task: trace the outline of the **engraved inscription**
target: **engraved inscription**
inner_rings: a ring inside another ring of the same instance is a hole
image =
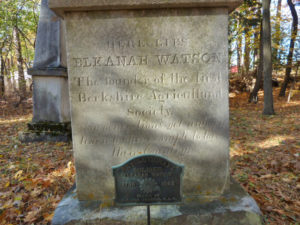
[[[159,109],[155,109],[153,108],[141,110],[140,109],[130,108],[128,110],[128,116],[142,117],[149,116],[159,116],[166,117],[171,115],[172,113],[170,109],[164,108],[163,104]]]
[[[152,91],[152,96],[154,100],[162,101],[163,100],[183,100],[187,99],[191,100],[204,99],[219,99],[223,97],[223,94],[221,90],[217,91],[202,91],[201,89],[197,88],[192,88],[192,90],[182,91],[178,91],[180,90],[173,89],[172,92],[166,92]]]
[[[160,48],[177,47],[181,47],[186,45],[188,41],[187,39],[183,38],[163,38],[165,39],[159,38],[161,39],[147,40],[111,40],[107,41],[107,46],[108,48],[117,49],[123,49],[127,48],[131,49],[142,48]]]
[[[124,138],[107,136],[101,136],[97,135],[106,132],[110,133],[123,132],[127,129],[126,125],[120,124],[109,123],[102,126],[96,126],[92,124],[88,124],[85,126],[81,127],[81,130],[90,135],[83,135],[80,140],[80,145],[86,145],[109,144],[115,146],[112,155],[117,157],[129,155],[132,156],[143,153],[156,154],[163,150],[166,155],[171,153],[180,156],[191,153],[190,148],[182,148],[182,146],[186,141],[191,140],[199,142],[204,141],[211,141],[217,138],[215,134],[218,130],[222,130],[226,129],[226,123],[215,122],[205,119],[201,121],[183,121],[181,120],[168,123],[163,123],[162,121],[155,123],[147,121],[141,118],[132,124],[132,129],[141,131],[154,130],[167,130],[179,129],[183,131],[174,135],[159,135],[152,137],[150,141],[149,138],[143,136],[131,135],[125,136]],[[146,147],[138,152],[129,153],[125,152],[123,148],[116,147],[122,143],[133,145],[141,143]],[[164,143],[173,147],[167,150],[152,148],[154,147],[149,148],[152,142]]]
[[[135,10],[129,13],[121,11],[111,12],[74,13],[76,17],[69,14],[66,25],[70,32],[68,36],[68,65],[74,146],[78,168],[78,192],[81,199],[86,199],[86,191],[95,193],[95,199],[115,198],[111,167],[131,158],[146,154],[155,154],[164,156],[186,165],[186,172],[184,178],[184,187],[185,195],[199,195],[197,187],[201,183],[201,192],[207,190],[225,187],[224,183],[227,179],[228,151],[228,53],[226,37],[227,26],[226,22],[227,14],[226,10],[194,9],[185,14],[178,13],[177,9],[162,9],[160,14],[151,11]],[[172,179],[166,179],[174,172],[170,170],[161,170],[165,167],[161,165],[145,169],[140,168],[135,170],[131,168],[122,172],[124,179],[119,184],[121,189],[128,191],[139,190],[132,196],[122,195],[124,201],[134,198],[138,201],[175,201],[174,196],[160,194],[159,189],[174,189],[178,184]],[[212,28],[216,23],[218,27],[217,32]],[[161,182],[155,178],[165,177]],[[133,179],[144,180],[143,182],[137,182]],[[87,172],[79,172],[83,168]],[[207,14],[207,10],[212,12]]]
[[[176,54],[170,55],[172,54],[166,55],[156,55],[159,65],[174,64],[191,64],[210,63],[220,63],[220,55],[216,53],[202,53],[204,54],[198,53],[195,53],[191,54]]]
[[[147,65],[148,63],[148,56],[97,56],[93,57],[73,58],[74,66],[75,67],[90,67],[109,66],[136,66]]]
[[[208,73],[204,74],[200,73],[200,72],[194,75],[188,74],[180,74],[175,72],[173,73],[167,73],[169,74],[164,73],[157,75],[153,75],[151,74],[146,77],[141,74],[140,75],[136,75],[132,78],[114,78],[111,76],[107,76],[99,78],[83,77],[76,77],[72,79],[75,85],[79,87],[95,87],[103,85],[110,86],[135,86],[138,84],[146,85],[147,84],[171,84],[175,85],[188,84],[214,83],[220,83],[222,79],[220,74],[216,74]]]
[[[148,147],[147,147],[142,150],[138,152],[131,151],[127,149],[121,149],[121,147],[116,147],[112,152],[112,156],[118,158],[132,157],[137,156],[143,154],[162,154],[162,153],[168,156],[172,154],[177,156],[178,158],[182,160],[184,156],[185,157],[186,157],[192,153],[192,149],[188,148],[176,149],[151,149]]]
[[[93,94],[79,93],[79,102],[121,102],[127,102],[139,100],[143,97],[142,96],[138,94],[126,93],[117,92],[112,94],[109,94],[103,91],[99,94]]]
[[[167,100],[175,100],[173,101],[180,100],[201,100],[222,99],[224,96],[222,90],[214,91],[202,91],[198,88],[192,88],[191,90],[183,91],[178,90],[174,89],[169,92],[152,91],[151,99],[163,102]],[[107,102],[111,103],[116,102],[131,102],[143,99],[146,97],[140,94],[124,93],[118,91],[114,93],[108,93],[103,91],[98,94],[92,94],[81,92],[78,95],[78,102],[83,103],[88,103]],[[153,115],[159,115],[156,111],[146,109],[140,110],[128,109],[128,115],[133,115],[131,114],[140,115],[150,114]],[[170,114],[167,110],[167,114],[170,115]],[[163,112],[161,115],[165,115]]]
[[[147,55],[143,56],[139,55],[127,55],[105,56],[81,57],[72,58],[72,66],[76,68],[77,67],[111,67],[116,66],[120,67],[131,66],[159,65],[165,65],[188,64],[192,64],[221,63],[221,53],[187,53],[181,54],[182,53],[178,54],[154,55]]]

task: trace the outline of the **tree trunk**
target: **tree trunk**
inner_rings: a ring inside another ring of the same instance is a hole
[[[271,35],[270,14],[270,0],[263,0],[263,58],[264,90],[264,105],[263,114],[266,115],[273,115],[275,114],[273,106],[273,100],[272,79],[272,58],[271,39]]]
[[[282,0],[278,0],[277,7],[276,19],[275,28],[275,32],[274,45],[275,43],[273,55],[275,57],[276,63],[278,59],[278,49],[280,45],[280,39],[281,41],[280,35],[281,37],[280,32],[281,34],[280,30],[281,26],[280,27],[281,17],[281,8]]]
[[[240,46],[238,42],[239,42],[237,39],[237,69],[239,74],[240,72],[241,67],[240,58]]]
[[[238,73],[242,72],[241,71],[241,59],[242,45],[241,47],[242,43],[242,42],[240,34],[238,34],[237,41],[237,61]],[[238,21],[238,24],[237,29],[240,30],[240,21]]]
[[[252,68],[254,69],[258,67],[259,57],[259,51],[260,47],[256,45],[258,44],[255,43],[260,43],[259,34],[260,33],[256,32],[254,34],[254,44],[253,57],[253,61]],[[255,29],[255,27],[252,28]]]
[[[249,97],[249,103],[252,102],[256,103],[258,100],[258,92],[260,89],[262,84],[263,70],[263,25],[261,21],[260,35],[259,50],[259,67],[258,65],[256,80],[255,85],[252,92],[251,93]]]
[[[24,65],[22,54],[22,49],[19,32],[17,27],[14,27],[15,41],[16,52],[18,71],[18,81],[19,85],[20,99],[22,99],[26,98],[26,83],[24,74],[23,63]]]
[[[249,71],[250,65],[250,38],[248,30],[246,28],[245,34],[245,38],[244,55],[244,72],[246,72],[242,75],[247,75]]]
[[[289,6],[293,19],[291,36],[290,43],[288,58],[286,69],[285,77],[279,95],[280,97],[284,97],[285,95],[286,89],[290,80],[290,76],[292,68],[293,56],[295,41],[295,40],[297,36],[298,18],[297,13],[295,9],[295,6],[291,0],[287,0]]]
[[[289,103],[292,96],[293,89],[295,88],[296,84],[297,81],[296,81],[298,73],[298,70],[300,62],[297,62],[296,70],[295,79],[293,81],[292,87],[290,88],[288,97],[287,102],[288,103]]]
[[[256,12],[258,19],[259,17],[260,22],[256,24],[256,26],[253,26],[254,34],[254,43],[253,60],[253,70],[254,68],[257,72],[258,71],[260,59],[262,59],[262,57],[260,54],[262,51],[262,45],[261,47],[262,39],[262,24],[261,13],[262,9],[263,8],[260,7],[256,8]],[[257,31],[257,27],[259,28],[259,31]],[[262,74],[262,71],[261,72]]]
[[[4,78],[5,64],[2,53],[2,48],[0,51],[0,62],[1,66],[0,75],[0,97],[4,97],[5,93],[5,87]]]

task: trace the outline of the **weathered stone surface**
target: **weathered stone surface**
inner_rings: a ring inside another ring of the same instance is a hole
[[[35,56],[33,68],[42,68],[55,67],[53,68],[62,67],[66,67],[65,44],[62,40],[63,30],[62,22],[53,11],[48,8],[48,0],[42,0],[41,8],[38,27],[37,35],[35,52]]]
[[[67,77],[67,68],[61,67],[62,68],[57,68],[53,67],[55,68],[41,68],[43,69],[32,68],[28,69],[28,74],[32,75],[33,76],[60,76]]]
[[[58,69],[51,68],[53,69],[32,69],[31,71],[33,75],[33,122],[28,124],[28,131],[18,133],[20,142],[37,142],[46,141],[57,142],[62,141],[67,142],[71,140],[70,115],[70,110],[68,86],[68,79],[66,75],[66,70],[62,68]],[[39,74],[34,74],[35,71]]]
[[[24,143],[33,142],[69,142],[71,141],[71,137],[70,133],[62,132],[49,132],[45,131],[39,132],[34,131],[30,131],[28,132],[19,132],[18,137],[20,141]]]
[[[28,130],[33,131],[41,132],[42,131],[51,131],[62,132],[71,133],[71,123],[69,122],[60,123],[48,122],[42,122],[34,123],[32,122],[27,124]]]
[[[59,123],[70,122],[70,111],[66,63],[66,54],[64,34],[63,23],[64,23],[53,11],[48,8],[48,0],[42,0],[36,41],[35,56],[33,67],[28,70],[28,74],[33,75],[33,122],[50,122]],[[27,140],[52,140],[52,137],[49,132],[47,134],[41,135],[35,132],[30,133],[23,133],[20,137],[22,141]]]
[[[20,141],[25,143],[30,142],[39,142],[43,141],[54,142],[67,142],[71,141],[71,126],[70,122],[59,123],[51,122],[40,122],[34,123],[32,122],[27,124],[28,128],[28,131],[23,132],[19,132],[18,136]]]
[[[84,200],[93,199],[114,198],[114,185],[111,167],[140,154],[160,154],[177,163],[185,165],[183,184],[183,195],[188,196],[201,195],[210,199],[216,197],[228,188],[229,172],[229,125],[227,51],[227,22],[228,12],[226,8],[214,9],[170,9],[90,12],[84,13],[77,12],[66,14],[68,65],[72,118],[72,129],[77,177],[77,190],[79,199]]]
[[[156,8],[170,8],[199,7],[213,7],[215,8],[220,7],[228,8],[230,12],[235,8],[242,3],[242,0],[112,0],[108,1],[102,0],[51,0],[49,6],[57,13],[62,16],[64,11],[76,11],[99,10],[122,9],[133,9]]]
[[[151,225],[197,225],[201,224],[214,225],[262,225],[263,221],[260,210],[254,200],[241,188],[239,184],[232,180],[230,187],[230,191],[225,192],[223,195],[211,202],[207,203],[199,201],[191,201],[187,203],[178,205],[158,206],[151,206]],[[64,198],[57,207],[52,222],[53,225],[126,225],[146,225],[146,207],[141,206],[133,207],[117,207],[111,206],[109,202],[91,201],[78,201],[74,187]]]
[[[70,122],[70,111],[68,87],[68,82],[67,77],[59,76],[33,76],[33,103],[34,101],[33,108],[33,122],[56,122],[54,123],[63,122]]]

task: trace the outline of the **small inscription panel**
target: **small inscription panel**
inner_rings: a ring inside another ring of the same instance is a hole
[[[138,205],[161,204],[167,204],[178,203],[182,201],[181,192],[181,183],[184,166],[172,162],[164,157],[157,155],[143,155],[136,157],[129,160],[123,164],[113,167],[113,173],[115,180],[116,197],[115,200],[116,204],[121,205]]]

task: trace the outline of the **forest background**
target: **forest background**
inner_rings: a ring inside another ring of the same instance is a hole
[[[229,15],[229,55],[230,85],[231,173],[255,199],[262,210],[267,224],[299,224],[300,216],[300,164],[299,160],[300,148],[300,80],[299,76],[300,54],[300,35],[299,28],[300,0],[244,0],[244,4]],[[26,129],[26,124],[32,120],[32,81],[26,70],[32,67],[39,14],[40,0],[0,0],[0,172],[0,224],[49,224],[55,208],[62,197],[74,182],[75,172],[72,155],[72,147],[70,143],[20,143],[17,138],[18,132]]]

